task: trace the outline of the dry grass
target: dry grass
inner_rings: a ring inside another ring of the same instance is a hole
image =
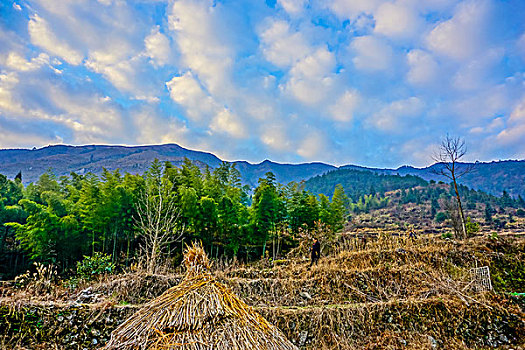
[[[200,245],[194,245],[185,252],[184,263],[187,268],[187,274],[183,281],[146,305],[114,331],[106,349],[252,349],[284,350],[297,348],[288,341],[280,331],[269,323],[252,308],[235,296],[227,287],[216,281],[208,271],[210,267],[209,261]]]

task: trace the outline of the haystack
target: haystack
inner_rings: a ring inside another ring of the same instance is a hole
[[[195,244],[185,250],[184,263],[187,269],[186,276],[180,284],[171,288],[159,297],[151,301],[114,330],[106,349],[125,349],[129,350],[156,349],[199,350],[204,349],[235,349],[286,350],[297,349],[282,333],[254,310],[232,293],[230,289],[215,280],[209,271],[210,266],[208,258],[200,245]]]

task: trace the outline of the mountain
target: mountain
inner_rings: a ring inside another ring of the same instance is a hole
[[[466,167],[470,168],[469,172],[460,178],[458,182],[469,187],[477,190],[481,190],[487,193],[499,196],[505,191],[515,198],[519,196],[525,197],[525,160],[507,160],[503,161],[484,162],[468,163],[459,163],[459,172]],[[379,173],[390,175],[413,175],[418,176],[428,181],[432,180],[439,181],[449,182],[448,178],[435,174],[444,166],[440,162],[425,168],[416,168],[409,166],[404,166],[397,169],[376,169],[362,168]],[[352,165],[351,168],[356,168]]]
[[[79,146],[54,145],[32,150],[20,149],[0,150],[0,173],[13,179],[21,170],[24,183],[34,182],[45,170],[52,169],[57,176],[66,175],[72,172],[83,174],[89,172],[101,174],[103,168],[110,170],[119,169],[123,172],[142,173],[146,170],[153,159],[157,158],[162,161],[170,161],[176,166],[181,164],[185,157],[193,161],[202,169],[207,165],[214,168],[221,164],[222,160],[210,153],[187,149],[175,144],[139,146],[128,147],[124,146],[91,145]],[[355,165],[347,165],[339,167],[323,163],[282,164],[266,160],[257,164],[241,161],[235,162],[245,184],[256,187],[258,179],[268,172],[274,172],[277,182],[284,183],[306,180],[330,172],[340,172],[344,170],[365,171],[387,175],[414,175],[426,180],[445,181],[449,180],[432,172],[443,165],[437,164],[424,168],[405,166],[395,169],[366,168]],[[475,189],[481,190],[494,195],[501,195],[505,189],[513,197],[520,195],[525,198],[525,160],[507,160],[487,163],[478,162],[471,164],[464,163],[460,166],[473,166],[473,171],[461,178],[460,183]],[[344,180],[344,172],[330,178],[340,178],[341,182],[350,181],[356,174],[347,173],[349,180]],[[324,185],[324,191],[334,192]]]
[[[24,184],[36,181],[41,174],[50,169],[58,176],[67,175],[73,172],[80,174],[91,172],[101,175],[103,167],[111,171],[119,169],[123,172],[134,173],[143,173],[149,166],[152,160],[156,158],[162,161],[169,161],[176,166],[180,165],[186,157],[194,162],[203,169],[207,165],[214,168],[220,165],[222,161],[213,154],[199,151],[189,150],[175,144],[167,144],[163,145],[141,146],[136,147],[96,145],[77,146],[55,145],[32,150],[21,149],[0,150],[0,174],[13,178],[21,171]],[[266,160],[258,164],[252,164],[245,161],[235,162],[245,184],[256,186],[259,178],[264,176],[265,172],[273,172],[276,176],[276,180],[281,183],[287,183],[291,181],[300,181],[336,168],[334,166],[321,163],[281,164]]]

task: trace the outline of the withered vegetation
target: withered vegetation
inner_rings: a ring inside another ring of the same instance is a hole
[[[159,297],[148,303],[113,332],[106,349],[178,349],[182,350],[215,349],[235,349],[292,350],[297,348],[285,338],[281,331],[272,325],[253,309],[232,293],[230,289],[216,280],[209,271],[210,265],[207,257],[201,246],[195,244],[185,250],[184,261],[187,270],[186,275],[180,284],[169,289]]]
[[[78,294],[61,293],[59,285],[51,293],[59,298],[55,302],[30,290],[18,291],[6,286],[5,291],[13,294],[5,297],[1,304],[0,328],[4,329],[4,348],[38,348],[33,344],[40,344],[42,348],[91,349],[107,344],[109,348],[118,342],[139,348],[140,344],[160,348],[192,340],[195,349],[202,345],[197,339],[216,342],[219,336],[231,336],[245,340],[253,330],[267,341],[286,338],[301,349],[474,349],[485,348],[518,349],[525,345],[525,299],[509,292],[525,293],[525,237],[521,235],[485,235],[460,241],[446,240],[430,235],[414,239],[377,229],[372,238],[352,235],[341,237],[328,254],[323,255],[318,265],[309,270],[307,257],[292,257],[280,260],[264,260],[247,265],[229,261],[202,261],[193,268],[191,264],[202,255],[186,259],[188,274],[175,270],[171,274],[151,275],[135,272],[105,278],[91,285],[91,293],[99,298],[71,305],[78,298]],[[482,292],[477,289],[470,273],[471,268],[489,266],[494,291]],[[235,328],[243,322],[253,326]],[[114,330],[114,340],[109,341],[109,333]],[[142,304],[155,297],[159,297],[150,303]],[[128,317],[136,312],[135,316],[122,323]],[[246,304],[233,296],[238,295]],[[253,316],[254,309],[260,316]],[[244,320],[235,324],[234,319]]]

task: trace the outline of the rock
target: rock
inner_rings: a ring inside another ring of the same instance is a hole
[[[312,296],[307,292],[303,292],[305,291],[299,293],[301,297],[305,298],[306,299],[311,300],[312,298]]]
[[[307,331],[301,331],[299,338],[299,345],[300,347],[305,346],[308,333]]]
[[[95,303],[101,301],[100,296],[102,294],[94,294],[92,291],[92,287],[88,287],[79,293],[75,302],[80,304],[85,303]]]
[[[436,339],[429,335],[427,336],[432,348],[435,349],[437,348],[438,344],[436,340]]]

